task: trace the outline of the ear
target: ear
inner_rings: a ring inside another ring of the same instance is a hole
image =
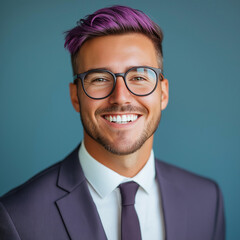
[[[168,80],[164,78],[160,83],[161,83],[161,110],[164,110],[167,106],[169,98],[169,87]]]
[[[71,101],[73,106],[76,111],[76,112],[80,112],[80,107],[78,97],[77,90],[78,92],[77,85],[73,83],[70,83],[69,86]]]

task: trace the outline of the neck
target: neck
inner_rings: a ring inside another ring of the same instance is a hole
[[[107,167],[121,175],[129,178],[133,177],[144,167],[148,160],[150,156],[153,142],[153,136],[148,139],[142,146],[142,147],[133,153],[125,155],[120,155],[114,154],[108,151],[100,144],[85,134],[84,135],[84,142],[86,149],[91,156],[96,160]]]

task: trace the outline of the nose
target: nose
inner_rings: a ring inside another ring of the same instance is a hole
[[[116,79],[116,84],[113,92],[109,97],[109,101],[111,104],[115,104],[120,105],[129,104],[131,102],[132,96],[132,95],[127,88],[125,84],[124,80],[122,76],[118,76]]]

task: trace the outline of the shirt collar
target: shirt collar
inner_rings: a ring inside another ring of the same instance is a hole
[[[118,187],[118,185],[124,182],[133,181],[137,183],[149,194],[151,188],[154,183],[155,175],[155,168],[154,155],[153,150],[151,151],[150,158],[142,169],[137,175],[132,178],[128,178],[123,176],[108,168],[96,160],[88,153],[86,149],[83,141],[80,147],[79,152],[79,157],[82,168],[86,178],[91,185],[98,194],[103,198],[105,197]]]

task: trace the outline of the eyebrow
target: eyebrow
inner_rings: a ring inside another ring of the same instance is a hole
[[[90,71],[105,70],[109,71],[116,74],[116,73],[109,69],[110,68],[103,67],[99,67],[101,68],[94,68],[88,69],[88,70],[81,73],[84,73]],[[127,72],[129,69],[136,67],[147,67],[154,68],[154,67],[146,65],[132,65],[128,67],[123,73]],[[119,73],[118,71],[117,73]]]

